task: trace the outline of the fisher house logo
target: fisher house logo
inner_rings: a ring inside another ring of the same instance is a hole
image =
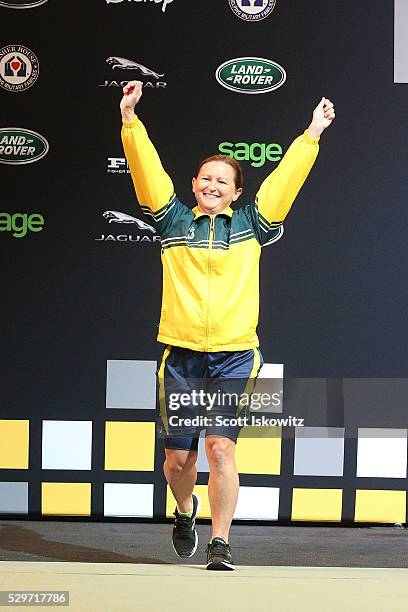
[[[46,3],[49,0],[10,0],[6,1],[0,0],[0,5],[8,8],[19,9],[24,9],[36,7]]]
[[[229,0],[229,3],[232,10],[240,19],[247,21],[259,21],[264,19],[270,15],[274,9],[276,4],[276,0]]]
[[[32,51],[23,45],[9,45],[0,49],[0,86],[10,92],[21,92],[31,87],[37,80],[39,73],[39,66],[38,59]]]
[[[0,128],[0,163],[15,165],[26,164],[35,162],[42,158],[48,153],[49,145],[46,139],[38,133],[33,131],[17,128]]]
[[[216,78],[219,84],[228,89],[239,93],[252,94],[260,94],[270,92],[282,86],[286,79],[286,72],[280,65],[275,62],[268,59],[252,57],[244,57],[226,61],[217,68],[216,74]]]

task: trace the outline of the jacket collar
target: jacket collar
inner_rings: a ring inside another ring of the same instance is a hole
[[[197,206],[192,209],[192,210],[194,214],[194,218],[197,219],[200,217],[205,216],[211,216],[207,213],[205,213],[199,210],[198,206]],[[227,216],[231,218],[233,214],[233,210],[232,208],[228,206],[228,207],[219,213],[218,213],[214,216],[218,216],[222,215]]]

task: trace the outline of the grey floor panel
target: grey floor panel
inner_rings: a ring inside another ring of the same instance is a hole
[[[91,563],[183,564],[183,560],[175,556],[171,543],[171,525],[147,523],[113,523],[42,521],[0,521],[0,561],[61,561]],[[407,542],[408,530],[389,527],[349,528],[340,527],[260,526],[233,525],[231,532],[231,547],[236,564],[261,566],[336,567],[383,567],[408,568]],[[198,531],[200,541],[196,555],[191,561],[197,564],[205,564],[205,550],[210,532],[209,525],[199,524]]]

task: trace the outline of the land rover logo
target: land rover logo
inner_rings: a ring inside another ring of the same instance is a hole
[[[46,139],[42,136],[34,131],[17,128],[0,128],[0,163],[14,165],[27,164],[37,161],[46,155],[49,149],[49,145]]]
[[[6,1],[4,0],[0,0],[0,5],[8,8],[19,9],[24,9],[36,7],[46,3],[49,0],[10,0]]]
[[[216,75],[217,81],[224,87],[233,91],[248,94],[258,94],[270,92],[280,87],[286,81],[286,74],[284,69],[277,63],[267,59],[252,57],[244,57],[226,61],[217,68]]]

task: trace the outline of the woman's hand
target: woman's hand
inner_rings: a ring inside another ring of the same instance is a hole
[[[142,82],[138,81],[130,81],[123,89],[123,97],[121,101],[120,106],[122,117],[125,121],[132,121],[134,117],[134,109],[140,99],[142,95]]]
[[[313,138],[319,137],[326,128],[330,126],[335,117],[334,104],[328,99],[323,97],[322,99],[313,112],[313,116],[312,121],[310,125],[307,129],[308,134]]]

